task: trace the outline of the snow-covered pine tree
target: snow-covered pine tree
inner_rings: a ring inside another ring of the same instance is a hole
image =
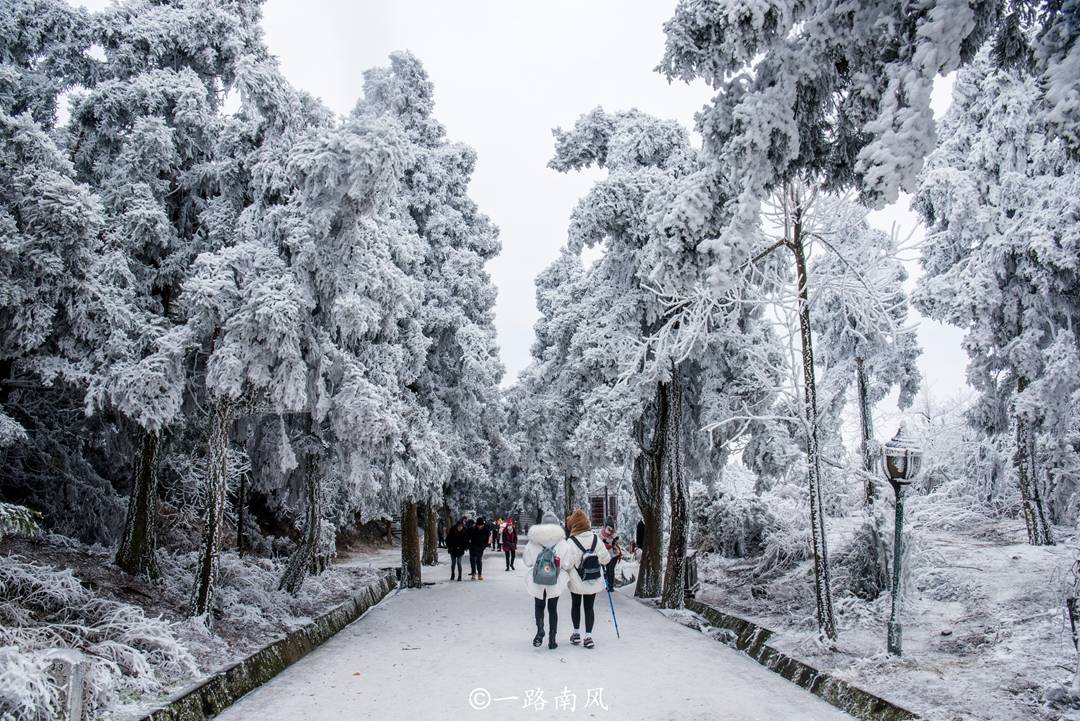
[[[540,510],[550,510],[567,515],[584,495],[584,469],[572,444],[573,432],[584,410],[583,394],[587,392],[578,358],[571,349],[572,340],[580,325],[583,310],[582,303],[587,291],[587,278],[579,257],[574,253],[562,252],[555,262],[536,276],[536,304],[541,316],[534,325],[535,338],[531,351],[534,362],[519,376],[518,385],[523,391],[514,412],[520,463],[524,468],[525,483],[522,492],[525,497],[534,499]]]
[[[1076,425],[1075,402],[1080,396],[1080,366],[1075,329],[1080,315],[1078,275],[1080,232],[1075,221],[1080,193],[1080,167],[1062,139],[1053,133],[1046,115],[1038,112],[1041,90],[1038,79],[1020,71],[995,69],[985,53],[970,68],[958,74],[952,106],[943,124],[940,144],[928,160],[914,205],[929,226],[922,259],[925,272],[915,294],[916,305],[928,316],[966,329],[964,347],[969,356],[968,379],[979,393],[979,401],[968,416],[976,428],[990,435],[1010,433],[1014,440],[1013,466],[1030,543],[1053,544],[1052,528],[1043,501],[1044,474],[1040,470],[1052,449],[1066,449]]]
[[[0,488],[6,497],[21,500],[42,511],[48,527],[92,541],[111,543],[116,532],[117,497],[104,471],[110,460],[97,439],[110,436],[109,422],[84,417],[86,389],[102,367],[127,355],[140,328],[133,310],[133,295],[124,257],[102,237],[103,217],[100,199],[78,179],[54,128],[60,94],[82,80],[90,61],[85,54],[91,41],[89,14],[62,2],[24,2],[20,0],[0,7],[0,183],[0,225],[4,251],[0,256],[0,438],[0,450],[5,468]]]
[[[422,370],[428,343],[415,316],[424,296],[414,270],[421,256],[420,242],[406,222],[398,186],[410,147],[402,128],[391,118],[353,115],[339,127],[320,129],[294,146],[288,169],[297,179],[296,210],[304,222],[294,229],[293,269],[302,294],[311,304],[309,357],[309,411],[313,432],[328,447],[317,472],[306,474],[308,503],[317,504],[325,497],[331,517],[393,513],[395,505],[418,496],[423,483],[436,476],[445,459],[433,437],[430,421],[411,388]],[[281,585],[291,590],[299,588],[313,554],[316,535],[310,519],[302,544],[291,560]]]
[[[848,588],[863,598],[874,599],[888,587],[888,562],[881,510],[877,507],[880,451],[874,438],[872,410],[894,387],[899,387],[898,406],[902,409],[911,405],[921,377],[916,364],[919,353],[914,327],[908,325],[908,299],[902,285],[908,275],[898,255],[898,239],[868,225],[866,208],[839,197],[821,197],[819,214],[827,224],[812,237],[815,251],[808,267],[814,302],[818,309],[812,318],[823,401],[820,421],[827,435],[839,436],[840,416],[854,382],[854,393],[859,422],[859,460],[854,475],[863,481],[866,512],[862,527],[856,532],[858,546],[848,550],[848,558],[857,559]]]
[[[647,537],[636,594],[661,597],[666,607],[682,606],[688,516],[686,507],[688,476],[701,480],[717,474],[725,456],[724,443],[713,445],[707,436],[692,434],[701,441],[688,443],[687,424],[703,425],[707,405],[717,400],[713,392],[738,374],[738,364],[722,352],[733,339],[757,338],[750,314],[717,312],[712,302],[698,303],[706,265],[696,246],[700,239],[682,232],[687,219],[699,230],[713,227],[711,210],[701,215],[692,205],[700,202],[700,161],[683,127],[636,112],[608,113],[599,108],[581,117],[570,132],[556,131],[556,154],[550,166],[565,171],[596,165],[609,171],[582,200],[572,215],[568,249],[575,255],[587,247],[602,247],[604,253],[584,275],[578,310],[565,321],[574,324],[569,356],[581,389],[565,396],[581,406],[571,448],[585,469],[594,470],[618,462],[629,466]],[[662,517],[666,487],[672,523],[662,590],[660,573]]]
[[[873,435],[872,408],[895,387],[899,388],[898,404],[901,409],[910,407],[921,381],[916,361],[920,353],[914,327],[908,323],[908,299],[902,285],[908,277],[899,254],[898,239],[868,225],[866,207],[842,198],[827,196],[821,198],[819,215],[826,219],[827,227],[814,235],[815,253],[808,264],[814,304],[823,309],[812,318],[820,365],[825,371],[825,408],[833,418],[829,425],[838,425],[838,418],[853,382],[860,429],[859,465],[864,474],[866,503],[872,504],[876,496],[878,447]]]
[[[259,42],[259,3],[224,0],[166,3],[141,0],[111,7],[94,17],[92,38],[103,54],[82,80],[86,90],[73,98],[67,134],[78,177],[99,191],[104,204],[108,241],[125,254],[143,315],[153,331],[142,334],[142,346],[132,359],[120,359],[94,382],[93,400],[98,409],[115,409],[139,426],[138,452],[125,527],[116,562],[128,572],[155,575],[157,468],[164,422],[176,416],[159,372],[139,361],[157,351],[157,341],[173,324],[176,298],[189,266],[200,252],[213,249],[214,240],[205,232],[201,215],[215,189],[207,178],[214,159],[215,137],[221,125],[220,107],[233,80],[239,55]]]
[[[832,190],[855,186],[870,203],[892,202],[900,190],[914,190],[922,160],[934,147],[934,124],[930,101],[933,80],[972,61],[981,46],[991,43],[997,63],[1009,65],[1031,60],[1046,79],[1055,114],[1076,140],[1078,63],[1076,3],[996,2],[971,3],[966,0],[929,0],[915,6],[898,0],[850,5],[824,0],[765,0],[748,4],[734,0],[681,0],[665,27],[667,49],[657,69],[670,79],[702,79],[719,91],[697,120],[708,150],[744,190],[727,230],[742,234],[755,222],[756,204],[781,182],[802,175],[815,178]],[[1027,29],[1039,29],[1033,41]]]
[[[414,270],[423,286],[423,299],[418,318],[429,343],[424,366],[412,389],[429,416],[437,442],[450,463],[444,478],[425,478],[417,502],[463,510],[478,491],[492,486],[491,461],[501,442],[502,418],[498,387],[502,374],[495,337],[493,308],[496,292],[484,265],[500,251],[496,229],[466,193],[477,157],[470,147],[448,141],[443,126],[434,118],[434,88],[420,61],[406,51],[390,55],[390,65],[365,72],[364,95],[353,112],[360,117],[389,117],[401,125],[411,147],[402,167],[401,201],[421,242],[421,253]]]

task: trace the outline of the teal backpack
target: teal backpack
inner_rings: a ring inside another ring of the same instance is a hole
[[[544,586],[553,586],[557,584],[558,579],[559,569],[556,559],[554,547],[544,546],[538,555],[533,567],[532,578],[534,583]]]

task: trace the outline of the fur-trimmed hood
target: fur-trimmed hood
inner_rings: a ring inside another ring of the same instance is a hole
[[[528,541],[543,546],[554,546],[565,539],[566,535],[562,526],[555,524],[537,524],[530,526],[528,533]]]
[[[534,598],[541,599],[558,597],[567,587],[569,577],[564,566],[560,568],[555,585],[539,585],[532,580],[533,574],[532,568],[543,547],[552,547],[558,560],[562,558],[567,554],[567,544],[563,527],[557,523],[541,523],[530,527],[528,533],[528,542],[525,547],[522,558],[524,564],[529,570],[525,572],[524,577],[526,589]]]

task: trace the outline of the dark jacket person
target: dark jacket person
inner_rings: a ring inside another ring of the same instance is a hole
[[[491,532],[491,528],[486,523],[483,518],[478,518],[476,524],[470,531],[469,541],[470,557],[470,564],[472,569],[471,578],[475,577],[479,580],[483,580],[482,570],[483,556],[486,549],[490,542]]]
[[[468,549],[469,544],[467,532],[461,519],[459,520],[450,528],[446,536],[446,546],[451,558],[451,580],[455,580],[455,568],[456,570],[456,580],[461,581],[462,569],[462,557]]]

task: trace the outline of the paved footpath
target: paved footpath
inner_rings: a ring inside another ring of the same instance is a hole
[[[850,717],[737,652],[671,620],[632,598],[627,587],[614,595],[622,639],[617,640],[606,596],[598,596],[594,650],[572,646],[567,640],[571,630],[569,594],[560,599],[558,649],[531,646],[534,629],[532,598],[525,593],[520,558],[516,571],[505,572],[502,555],[490,551],[485,558],[485,581],[448,582],[449,566],[442,550],[443,564],[423,569],[425,581],[437,581],[424,589],[395,592],[331,640],[219,715],[220,721],[383,721],[562,719],[757,721],[850,721]]]

